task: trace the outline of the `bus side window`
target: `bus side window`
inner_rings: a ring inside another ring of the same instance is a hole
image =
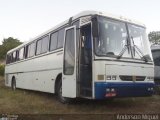
[[[62,48],[63,47],[64,37],[64,28],[60,30],[59,29],[58,36],[58,44],[57,48]]]
[[[29,58],[30,54],[30,45],[27,45],[27,56],[25,57]]]
[[[21,48],[19,51],[19,60],[25,59],[24,58],[24,48]]]
[[[16,60],[16,51],[12,53],[12,62],[15,62]]]
[[[26,59],[28,55],[28,47],[27,45],[24,49],[24,58]]]
[[[27,45],[26,49],[27,47],[26,52],[26,56],[27,58],[32,57],[35,55],[35,43],[34,42],[32,43],[28,45]]]
[[[11,63],[11,54],[8,54],[7,57],[6,65],[7,64]]]
[[[41,52],[42,40],[43,39],[39,40],[38,40],[36,44],[36,55],[39,55]]]
[[[13,61],[13,55],[12,54],[14,53],[11,53],[10,56],[10,63],[14,62]]]
[[[16,60],[14,61],[19,61],[19,50],[17,50],[16,53]]]
[[[42,44],[41,48],[41,52],[39,53],[46,53],[48,50],[49,37],[47,35],[46,37],[42,38],[42,43],[40,44]]]
[[[35,43],[34,42],[29,45],[30,47],[29,46],[30,50],[29,53],[29,57],[33,57],[35,54]]]
[[[52,51],[56,49],[57,49],[57,44],[58,32],[53,33],[51,34],[50,47],[50,51]]]

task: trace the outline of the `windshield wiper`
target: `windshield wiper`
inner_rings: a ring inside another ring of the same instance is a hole
[[[147,58],[138,47],[139,46],[135,45],[132,47],[136,48],[135,51],[136,49],[140,52],[138,53],[136,50],[136,53],[146,62],[148,62],[148,59]],[[138,54],[140,53],[142,54],[140,55]]]
[[[135,51],[146,62],[148,62],[148,60],[147,57],[143,54],[143,52],[138,48],[138,46],[134,44],[134,40],[133,40],[133,37],[131,36],[131,40],[132,40],[133,46],[134,47]],[[137,52],[137,50],[139,51]],[[138,49],[136,50],[136,49]],[[139,54],[139,53],[141,53]],[[141,54],[141,55],[140,55]]]
[[[129,45],[125,45],[121,52],[120,53],[117,57],[117,59],[120,59],[128,48]]]
[[[120,59],[123,55],[127,49],[130,50],[128,48],[130,44],[128,42],[128,37],[124,40],[126,40],[126,44],[123,48],[119,55],[118,54],[117,59]]]

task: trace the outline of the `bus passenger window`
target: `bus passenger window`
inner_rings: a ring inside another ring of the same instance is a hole
[[[6,65],[7,64],[11,63],[11,54],[8,54],[7,57]]]
[[[38,55],[42,52],[41,51],[42,40],[38,40],[40,41],[37,41],[37,45],[36,48],[37,46],[36,51],[36,55]]]
[[[57,48],[62,48],[63,47],[64,37],[64,28],[62,29],[58,32],[58,44]]]
[[[50,51],[52,51],[56,49],[57,47],[57,41],[58,33],[56,32],[52,34],[51,35],[50,47]]]
[[[35,55],[35,43],[34,42],[32,43],[28,45],[27,44],[26,51],[26,56],[27,58],[32,57]]]
[[[42,44],[41,53],[46,53],[48,50],[48,45],[49,39],[47,35],[46,37],[42,38]]]
[[[19,50],[17,50],[16,53],[16,61],[19,61]]]
[[[19,60],[22,60],[24,57],[24,48],[21,48],[19,51]]]
[[[29,45],[31,47],[29,47],[30,49],[29,53],[29,57],[30,57],[34,56],[35,52],[35,43],[33,43]]]
[[[16,60],[16,52],[13,52],[12,55],[12,62],[15,62]]]

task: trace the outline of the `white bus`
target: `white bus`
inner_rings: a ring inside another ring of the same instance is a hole
[[[92,99],[103,99],[121,97],[151,96],[153,93],[154,79],[153,81],[154,73],[154,67],[149,42],[146,33],[146,29],[143,24],[123,17],[95,11],[85,11],[72,17],[64,22],[33,39],[9,51],[7,54],[5,72],[5,85],[14,88],[12,89],[19,88],[40,91],[51,93],[56,93],[60,101],[64,103],[70,101],[70,99],[78,97]]]

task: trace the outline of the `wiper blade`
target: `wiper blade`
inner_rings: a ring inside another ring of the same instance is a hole
[[[143,53],[138,47],[138,46],[134,44],[134,41],[132,36],[131,35],[132,44],[133,42],[133,47],[136,48],[135,50],[138,55],[146,62],[148,62],[148,59],[147,58]],[[137,48],[138,52],[136,50]],[[141,55],[139,55],[140,52]]]
[[[128,46],[129,48],[130,44],[128,41],[129,37],[128,37],[125,39],[126,43],[119,55],[118,54],[117,59],[120,59],[128,48],[129,51]]]
[[[126,44],[120,53],[117,57],[117,59],[120,59],[123,55],[127,49],[128,48],[128,44],[127,46]]]
[[[136,51],[139,56],[146,62],[148,62],[148,59],[147,58],[143,53],[138,47],[137,45],[134,45],[134,49],[135,47],[139,52],[139,53]],[[138,54],[141,53],[141,55]]]

